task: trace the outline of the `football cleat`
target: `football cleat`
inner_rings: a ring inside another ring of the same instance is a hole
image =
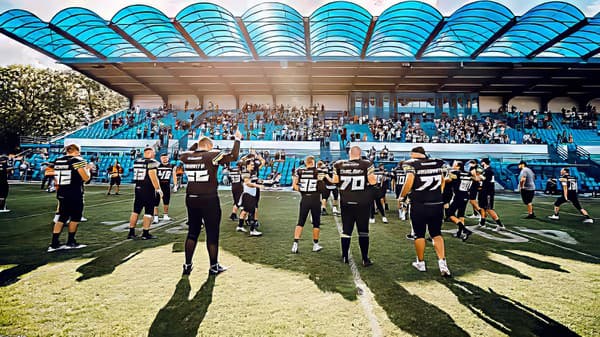
[[[412,266],[417,269],[417,270],[421,272],[425,272],[426,270],[425,261],[421,261],[415,260],[417,261],[412,262]]]
[[[388,219],[384,216],[382,218],[382,222],[387,224],[388,223]]]
[[[236,229],[237,232],[242,232],[246,233],[248,231],[242,226],[237,226]]]
[[[375,222],[375,218],[370,218],[369,221],[370,224],[374,224]]]
[[[407,238],[405,239],[412,240],[414,241],[416,239],[416,235],[412,234],[408,234],[405,237]]]
[[[48,247],[47,252],[52,252],[60,250],[65,248],[65,246],[58,244],[60,245],[54,246],[52,245]]]
[[[218,263],[215,264],[210,266],[209,270],[209,274],[212,275],[217,275],[229,269],[228,267],[223,266]]]
[[[297,254],[298,252],[298,244],[297,242],[293,242],[292,248],[291,249],[291,253]]]
[[[550,219],[553,220],[558,220],[561,218],[557,215],[552,215],[547,217]]]
[[[8,209],[2,209],[1,208],[0,213],[6,213],[11,211]]]
[[[163,217],[163,221],[169,221],[173,219],[169,217],[168,214],[164,214]]]
[[[363,260],[362,265],[363,263],[363,267],[368,267],[373,265],[373,262],[368,258],[365,260]]]
[[[502,230],[506,230],[506,227],[503,225],[497,225],[495,229],[493,230],[496,232],[498,232]]]
[[[583,220],[583,223],[592,224],[594,223],[594,219],[590,218],[587,218]]]
[[[87,222],[88,220],[88,219],[82,216],[80,220],[80,222]]]
[[[155,224],[158,224],[159,222],[159,218],[158,216],[154,216],[153,218],[153,222],[151,223]]]
[[[87,247],[88,246],[84,244],[80,244],[74,241],[74,242],[67,243],[64,247],[64,249],[79,249]]]
[[[440,259],[439,261],[438,259],[438,264],[441,275],[441,276],[446,277],[450,277],[451,275],[451,274],[447,266],[446,260],[444,259]]]
[[[249,236],[262,236],[262,232],[260,232],[255,229],[253,230],[251,230],[249,234]]]
[[[157,239],[157,237],[151,234],[146,234],[148,235],[142,235],[141,238],[142,240],[146,240]]]
[[[524,218],[527,219],[534,219],[536,218],[535,214],[531,213],[533,214],[529,214]]]
[[[182,275],[190,275],[190,274],[193,269],[193,264],[185,264],[184,262],[183,267]]]
[[[323,249],[323,247],[317,243],[313,243],[313,247],[312,250],[313,252],[317,252]]]
[[[349,258],[345,256],[342,256],[342,262],[346,264],[349,264]]]
[[[469,236],[473,234],[473,232],[467,229],[466,228],[461,236],[461,238],[464,243],[465,240],[466,242],[469,237]]]
[[[137,235],[135,234],[128,234],[127,238],[128,240],[132,240],[137,238]]]
[[[479,215],[474,213],[470,215],[469,214],[468,218],[472,218],[473,219],[482,217]]]
[[[229,218],[230,220],[234,221],[238,221],[238,218],[236,214],[234,213],[232,213]]]
[[[452,235],[453,237],[457,238],[461,238],[462,236],[462,230],[458,229],[456,233]]]

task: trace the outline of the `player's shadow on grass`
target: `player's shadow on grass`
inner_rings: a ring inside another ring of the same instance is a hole
[[[467,307],[471,312],[496,329],[510,336],[556,336],[567,337],[579,335],[563,325],[540,312],[508,297],[495,293],[490,287],[488,292],[472,284],[454,279],[443,282],[457,297],[460,303]]]
[[[537,259],[527,256],[518,254],[504,250],[500,250],[495,252],[502,255],[503,255],[512,259],[529,265],[536,268],[543,269],[547,269],[565,273],[569,273],[569,271],[562,269],[560,265],[553,263]]]
[[[185,276],[181,278],[176,287],[174,294],[166,305],[159,311],[150,328],[148,335],[150,337],[175,336],[182,337],[190,337],[198,335],[199,326],[205,317],[207,311],[212,301],[213,292],[215,281],[215,275],[209,275],[207,279],[193,298],[189,299],[191,288],[189,278]]]

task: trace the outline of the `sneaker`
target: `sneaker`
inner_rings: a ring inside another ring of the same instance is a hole
[[[468,218],[476,219],[474,218],[480,218],[480,215],[474,213],[468,216]]]
[[[418,261],[412,262],[412,266],[417,269],[417,270],[421,272],[425,272],[426,270],[425,262],[424,261],[420,261],[416,260]]]
[[[554,220],[558,220],[561,218],[557,215],[553,215],[555,214],[552,215],[547,217],[550,219]]]
[[[120,193],[118,192],[116,192],[115,195],[120,195]]]
[[[65,249],[79,249],[87,247],[87,245],[78,243],[76,242],[70,242],[72,243],[68,243],[65,245]]]
[[[531,213],[533,214],[529,214],[524,218],[527,219],[534,219],[536,218],[535,214]]]
[[[462,230],[458,229],[456,233],[452,235],[453,237],[457,238],[461,238],[463,234],[462,235]]]
[[[255,229],[253,230],[251,230],[249,234],[249,236],[262,236],[262,232],[260,232]]]
[[[166,214],[164,215],[163,216],[163,221],[169,221],[173,219],[171,218]]]
[[[242,232],[246,233],[248,231],[242,226],[243,227],[237,226],[236,228],[236,232]]]
[[[339,211],[338,211],[337,207],[333,207],[332,211],[333,215],[339,215]]]
[[[128,234],[127,238],[128,240],[132,240],[137,238],[137,235],[135,234]]]
[[[218,263],[215,264],[210,266],[212,267],[209,268],[209,274],[212,275],[217,275],[229,269],[228,267],[223,266]]]
[[[473,232],[467,229],[465,229],[461,237],[461,238],[463,242],[468,241],[466,240],[470,237],[469,236],[473,234]]]
[[[159,218],[158,216],[154,216],[153,221],[152,223],[154,224],[158,224],[159,222]]]
[[[438,259],[438,264],[441,275],[441,276],[446,277],[452,276],[447,266],[446,260],[444,259],[440,259],[439,261]]]
[[[66,248],[65,247],[65,246],[58,244],[60,245],[55,246],[51,245],[48,247],[47,252],[52,252]]]
[[[502,230],[506,230],[506,227],[503,225],[499,225],[493,230],[496,232],[498,232]]]
[[[317,243],[313,243],[313,247],[312,250],[313,252],[317,252],[323,249],[323,247]]]
[[[592,224],[594,223],[594,219],[590,218],[587,218],[583,220],[583,223]]]
[[[375,219],[374,218],[370,218],[369,221],[370,224],[374,224],[375,223]]]
[[[349,258],[345,256],[342,256],[342,262],[345,264],[349,264]]]
[[[298,252],[298,244],[297,242],[293,242],[292,248],[291,249],[291,253],[297,254]]]
[[[387,224],[388,223],[388,219],[384,216],[383,218],[382,216],[382,222]]]
[[[373,265],[373,262],[368,258],[365,260],[363,260],[363,267],[368,267]]]
[[[80,220],[80,222],[87,222],[88,220],[88,219],[82,216]]]
[[[0,213],[6,213],[11,211],[7,209],[2,209],[1,211],[0,209]]]
[[[108,196],[111,195],[110,191],[109,193],[108,191],[106,195]]]
[[[233,221],[237,221],[239,220],[236,214],[234,213],[232,213],[229,218],[229,219]]]
[[[182,275],[190,275],[190,274],[193,269],[193,264],[185,264],[184,262],[183,266],[183,270]]]
[[[157,239],[157,237],[151,234],[146,234],[148,235],[142,235],[141,238],[142,240],[146,240]]]
[[[412,240],[414,241],[416,239],[416,235],[412,234],[408,234],[405,237],[407,238],[405,239]]]

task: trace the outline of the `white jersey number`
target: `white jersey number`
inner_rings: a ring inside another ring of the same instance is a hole
[[[418,191],[425,191],[423,190],[433,191],[437,189],[441,186],[442,178],[439,174],[435,176],[423,176],[419,178],[425,183],[420,187],[414,190]]]
[[[348,186],[351,185],[351,191],[353,191],[364,190],[365,186],[365,177],[363,176],[341,176],[340,178],[342,182],[341,186],[340,187],[341,190],[347,190]]]

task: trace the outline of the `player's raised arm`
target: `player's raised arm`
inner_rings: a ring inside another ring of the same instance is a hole
[[[377,178],[375,174],[374,173],[375,170],[373,165],[371,165],[367,170],[367,178],[369,185],[373,185],[372,186],[377,184]]]

